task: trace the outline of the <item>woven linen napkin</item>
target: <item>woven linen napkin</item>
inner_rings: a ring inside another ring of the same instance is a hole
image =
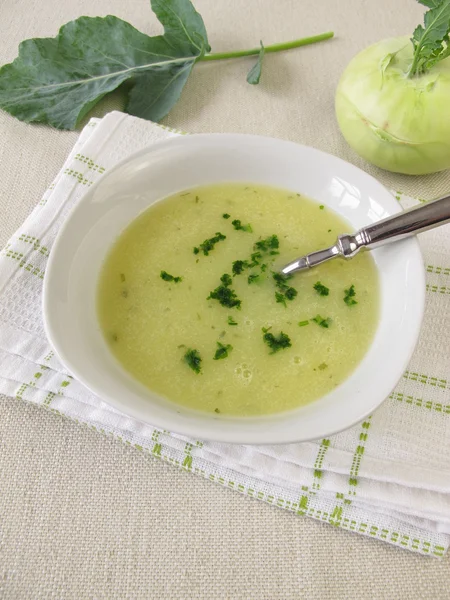
[[[257,447],[206,442],[159,430],[128,417],[102,401],[71,376],[55,355],[44,334],[41,306],[42,285],[48,257],[57,234],[69,211],[89,187],[119,161],[141,148],[180,133],[113,111],[101,120],[94,119],[85,127],[62,169],[32,213],[0,253],[0,393],[38,404],[56,413],[82,423],[104,435],[112,435],[150,456],[158,457],[232,489],[301,515],[306,515],[345,529],[383,540],[410,550],[437,557],[443,556],[450,544],[450,359],[450,228],[446,226],[420,236],[427,272],[427,297],[425,317],[419,344],[408,368],[396,389],[377,411],[361,423],[338,435],[308,443]],[[397,198],[405,208],[418,202],[397,192]]]

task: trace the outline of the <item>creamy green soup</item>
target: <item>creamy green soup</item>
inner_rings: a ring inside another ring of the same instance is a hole
[[[333,244],[338,234],[351,231],[351,227],[331,210],[299,194],[259,185],[225,184],[192,189],[159,202],[140,215],[121,233],[104,262],[98,286],[98,315],[102,331],[113,354],[127,371],[151,390],[176,403],[195,409],[223,415],[261,415],[294,409],[326,394],[350,375],[369,347],[377,325],[379,306],[379,287],[376,266],[369,253],[361,254],[349,261],[335,260],[314,269],[287,277],[280,276],[277,269],[298,256]]]

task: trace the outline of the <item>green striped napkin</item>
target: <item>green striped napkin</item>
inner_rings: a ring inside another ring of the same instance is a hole
[[[59,174],[33,212],[0,253],[0,392],[35,403],[135,447],[139,451],[165,460],[217,483],[300,515],[306,515],[345,529],[386,541],[410,550],[437,557],[443,556],[450,542],[450,365],[448,343],[450,336],[450,230],[447,226],[420,236],[427,269],[427,305],[420,341],[408,369],[395,390],[377,411],[357,426],[330,438],[302,444],[256,447],[209,443],[158,430],[127,417],[92,394],[70,375],[54,354],[45,337],[41,311],[42,285],[49,253],[67,213],[89,187],[118,162],[137,150],[178,133],[114,111],[101,120],[93,120],[87,125]],[[398,199],[405,208],[417,202],[398,193]]]

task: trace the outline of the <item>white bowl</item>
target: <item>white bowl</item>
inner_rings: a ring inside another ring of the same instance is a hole
[[[182,135],[139,152],[110,171],[86,194],[70,214],[58,236],[50,257],[44,284],[44,316],[48,338],[67,369],[99,397],[125,413],[157,427],[202,439],[251,444],[286,443],[321,438],[349,427],[366,417],[390,394],[406,367],[417,341],[424,308],[424,269],[417,240],[412,238],[371,252],[379,271],[381,290],[380,320],[373,342],[359,365],[350,377],[326,396],[296,410],[263,417],[247,418],[217,416],[187,409],[157,396],[131,377],[113,357],[101,333],[96,314],[96,288],[100,269],[106,254],[122,230],[139,214],[154,202],[187,188],[214,183],[238,181],[272,185],[302,193],[331,208],[347,220],[355,229],[400,211],[400,206],[381,184],[359,169],[333,156],[293,143],[259,136],[226,134]]]

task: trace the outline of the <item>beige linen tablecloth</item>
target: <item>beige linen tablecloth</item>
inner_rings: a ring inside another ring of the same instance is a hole
[[[262,599],[319,598],[323,600],[364,599],[450,598],[448,557],[442,561],[428,559],[303,518],[300,518],[226,490],[126,448],[115,442],[25,403],[2,397],[0,401],[0,598],[30,598],[223,598]],[[261,86],[252,88],[245,83],[249,60],[197,65],[179,103],[166,120],[167,125],[194,132],[223,131],[249,132],[284,137],[327,150],[368,169],[343,143],[333,119],[333,94],[339,74],[354,53],[379,38],[409,33],[419,21],[423,10],[411,0],[355,0],[314,2],[302,0],[197,0],[196,6],[204,18],[214,51],[258,45],[259,38],[267,44],[333,29],[338,37],[334,41],[266,58]],[[0,118],[0,247],[30,212],[62,164],[78,134],[25,125],[1,113]],[[127,20],[143,31],[156,34],[157,25],[146,0],[107,0],[62,2],[58,0],[3,0],[0,4],[0,63],[15,58],[18,43],[26,37],[55,35],[59,25],[77,16],[114,14]],[[388,186],[428,199],[450,191],[450,175],[416,179],[372,172]],[[104,102],[97,115],[120,106],[120,92],[112,100]]]

